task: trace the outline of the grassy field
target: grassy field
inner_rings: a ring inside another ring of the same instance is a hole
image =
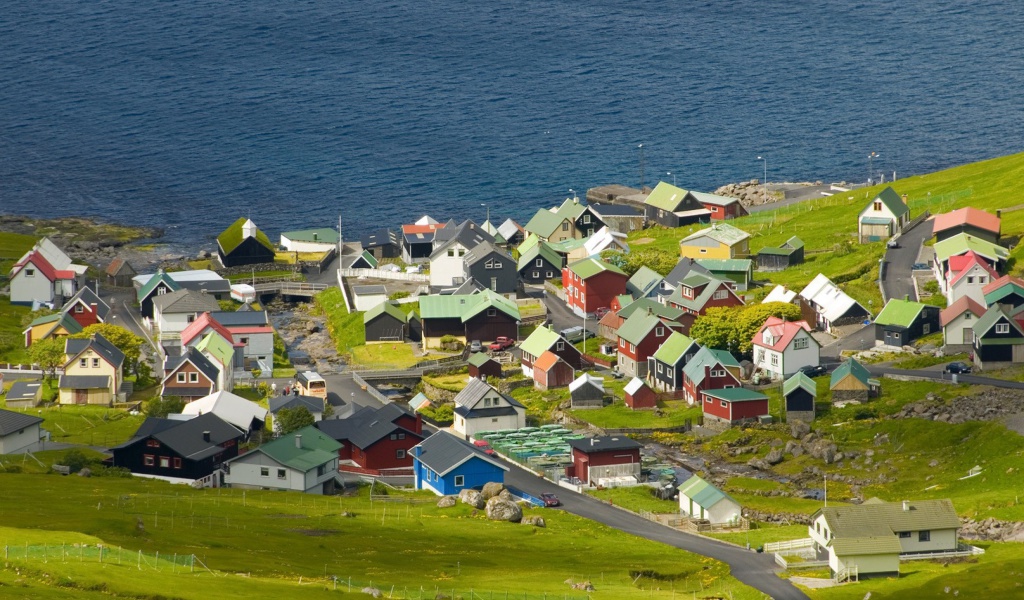
[[[0,273],[3,278],[6,278],[10,270],[18,259],[31,249],[39,238],[37,236],[27,235],[5,232],[0,232]]]
[[[599,409],[580,409],[569,411],[575,418],[586,421],[598,427],[605,428],[659,428],[679,426],[690,420],[695,423],[697,419],[701,414],[700,406],[689,406],[685,400],[660,401],[658,406],[659,412],[651,410],[634,410],[625,405],[625,401],[617,397],[611,404]]]
[[[528,509],[546,518],[547,528],[492,522],[465,505],[438,510],[433,494],[410,494],[411,502],[371,502],[365,490],[356,496],[320,497],[292,493],[228,490],[197,490],[150,481],[8,474],[0,476],[0,516],[6,526],[0,529],[0,545],[94,543],[163,555],[192,553],[220,576],[145,571],[113,565],[85,568],[74,560],[7,564],[0,581],[25,580],[31,592],[54,588],[63,577],[72,580],[75,589],[134,597],[155,597],[172,589],[178,598],[220,597],[222,593],[245,597],[326,595],[330,575],[389,591],[393,585],[398,599],[404,590],[457,590],[466,598],[470,588],[484,597],[509,591],[514,598],[573,595],[564,580],[591,580],[597,591],[576,598],[668,598],[704,589],[726,597],[754,599],[762,596],[730,578],[726,565],[634,537],[559,511]],[[37,502],[38,498],[74,498],[75,502]],[[501,553],[486,552],[500,539]]]
[[[24,336],[23,332],[26,327],[22,322],[31,312],[30,307],[13,305],[9,303],[8,298],[4,297],[0,299],[0,362],[19,364],[28,364],[30,361],[28,349],[24,347]]]

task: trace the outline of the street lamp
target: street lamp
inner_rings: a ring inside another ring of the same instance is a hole
[[[572,188],[569,188],[568,191],[572,194],[574,202],[578,202],[577,192]]]
[[[870,186],[873,182],[873,159],[880,156],[880,154],[876,152],[872,151],[868,156],[869,162],[869,174],[868,183]]]
[[[643,145],[642,143],[638,145],[639,154],[640,176],[640,189],[642,193],[644,189],[644,156]]]
[[[676,176],[671,172],[667,172],[666,174],[670,176],[672,176],[673,184],[673,186],[676,186]]]
[[[479,205],[486,208],[486,219],[485,223],[489,223],[489,205],[485,203],[482,203]]]
[[[766,157],[758,156],[757,155],[757,159],[763,161],[764,171],[763,169],[764,177],[762,182],[763,186],[763,191],[764,201],[767,201],[768,197],[767,186],[767,161]]]

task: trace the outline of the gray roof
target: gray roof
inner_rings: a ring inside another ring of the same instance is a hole
[[[521,233],[523,230],[513,219],[509,218],[504,221],[497,229],[499,235],[506,240],[512,239],[517,233]]]
[[[706,275],[710,275],[710,271],[699,264],[693,259],[685,257],[679,260],[676,265],[664,278],[664,283],[674,288],[678,287],[681,282],[692,274],[697,273]]]
[[[211,316],[219,323],[226,327],[239,326],[264,326],[269,324],[268,316],[265,310],[257,311],[216,311],[211,311]]]
[[[144,438],[153,437],[183,457],[190,460],[200,460],[224,451],[220,444],[243,437],[242,433],[237,429],[213,413],[205,413],[189,420],[181,421],[165,419],[147,419],[136,433],[131,440],[114,448],[123,448],[133,444]],[[210,441],[204,441],[203,436],[204,432],[210,432]],[[170,421],[170,423],[154,423],[147,425],[151,420],[160,421]],[[139,434],[146,431],[150,433]]]
[[[93,350],[102,356],[116,368],[118,368],[123,364],[125,357],[123,353],[115,346],[101,335],[97,333],[88,338],[67,338],[65,345],[65,354],[73,358],[89,349]]]
[[[7,392],[6,396],[6,401],[32,400],[36,398],[40,393],[42,383],[39,381],[16,381],[11,386]]]
[[[514,399],[497,391],[494,387],[475,377],[470,379],[465,388],[455,396],[454,401],[457,407],[462,406],[469,407],[474,405],[485,395],[492,390],[497,393],[508,402],[511,406],[515,407],[526,408],[523,405]]]
[[[468,250],[484,242],[494,242],[494,238],[471,220],[466,220],[456,226],[449,224],[442,228],[435,231],[434,249],[430,257],[439,256],[445,252],[450,245],[457,242]]]
[[[63,313],[68,313],[72,311],[74,306],[80,302],[91,309],[92,304],[96,304],[96,313],[101,321],[106,321],[108,315],[111,309],[108,304],[101,299],[90,287],[85,286],[67,302],[65,304],[61,311]]]
[[[176,291],[154,297],[152,301],[154,308],[163,313],[191,313],[214,312],[220,308],[217,300],[211,295],[188,289],[181,289]]]
[[[357,295],[372,295],[381,294],[386,295],[387,291],[385,285],[363,285],[359,286],[353,286],[352,289],[353,293]]]
[[[642,444],[632,439],[625,436],[600,436],[591,438],[569,440],[570,447],[586,453],[621,450],[629,450],[642,448]]]
[[[391,230],[384,228],[368,234],[361,236],[361,243],[364,248],[370,248],[388,245],[398,245],[396,234]]]
[[[595,203],[588,205],[593,212],[600,217],[609,216],[632,217],[642,217],[643,213],[639,210],[628,205],[606,204]]]
[[[422,439],[424,434],[418,434],[395,423],[397,419],[403,416],[414,416],[399,405],[392,403],[376,409],[369,407],[364,407],[345,419],[332,419],[315,423],[316,427],[335,440],[347,440],[356,447],[365,449],[396,431],[400,431]]]
[[[199,292],[204,291],[218,293],[230,293],[231,287],[231,281],[226,279],[210,279],[208,280],[187,280],[177,281],[181,288]]]
[[[468,250],[463,262],[467,265],[472,265],[484,259],[493,254],[497,254],[503,261],[503,268],[516,269],[516,262],[511,254],[497,247],[490,242],[485,241],[480,243]]]
[[[325,405],[324,399],[317,397],[292,394],[275,397],[269,399],[269,411],[274,414],[283,409],[292,409],[300,407],[304,407],[311,413],[323,413]]]
[[[454,469],[471,459],[476,458],[482,460],[499,468],[504,471],[508,471],[509,469],[467,442],[445,431],[440,431],[422,441],[417,447],[419,451],[418,455],[414,452],[420,462],[441,476],[445,476]]]
[[[166,375],[165,379],[186,362],[190,362],[212,382],[216,382],[219,376],[220,370],[204,354],[193,347],[189,347],[186,353],[176,356],[167,356],[164,367]],[[209,389],[205,388],[208,390],[201,395],[205,395],[209,393]]]
[[[15,433],[27,427],[43,422],[43,419],[37,416],[1,409],[0,410],[0,436],[4,436],[13,433]]]
[[[109,388],[110,384],[110,377],[106,375],[79,376],[61,375],[59,379],[59,387],[62,389],[92,389]]]
[[[490,417],[509,416],[513,416],[517,414],[515,406],[505,406],[482,408],[472,409],[466,406],[458,406],[454,409],[454,413],[466,419],[486,418]]]

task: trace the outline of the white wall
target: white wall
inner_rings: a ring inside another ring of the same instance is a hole
[[[14,454],[38,442],[40,438],[40,428],[38,422],[18,432],[7,435],[0,438],[0,454]]]
[[[741,516],[741,507],[736,503],[727,498],[723,498],[711,507],[707,514],[706,518],[713,524],[720,524],[738,521]]]
[[[35,266],[30,264],[19,272],[10,282],[10,303],[30,303],[34,300],[46,302],[52,302],[54,298],[54,286]],[[35,275],[29,276],[25,273],[31,269]]]
[[[802,331],[793,338],[785,352],[783,358],[783,376],[788,376],[798,371],[801,367],[808,366],[816,366],[819,364],[820,352],[820,347],[812,337],[809,332]],[[808,340],[806,348],[800,349],[795,349],[794,346],[797,340],[802,338]]]
[[[374,294],[360,295],[356,294],[354,297],[355,311],[367,311],[378,305],[388,301],[388,296],[385,294]]]
[[[327,252],[336,247],[335,244],[323,242],[295,241],[290,240],[284,236],[280,236],[281,245],[291,252],[316,252],[318,253]]]
[[[968,312],[965,312],[955,318],[943,328],[944,336],[944,344],[948,345],[967,344],[973,344],[973,339],[963,342],[963,335],[964,329],[972,328],[979,318]],[[968,315],[972,316],[969,320],[965,318]]]
[[[954,284],[950,288],[947,292],[947,304],[952,304],[966,295],[983,306],[987,306],[984,299],[983,288],[991,282],[991,278],[989,274],[978,265],[974,265],[967,274],[963,276]],[[972,283],[968,283],[968,279],[972,279]]]
[[[154,322],[162,335],[173,334],[180,334],[190,323],[188,319],[190,316],[195,317],[195,313],[180,313],[164,314],[158,309],[154,307]]]
[[[463,277],[464,269],[464,257],[467,251],[462,245],[455,243],[448,247],[438,256],[430,260],[430,286],[452,286],[454,277]],[[454,251],[455,256],[448,256],[448,251]]]

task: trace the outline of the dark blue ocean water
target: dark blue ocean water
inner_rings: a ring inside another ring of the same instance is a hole
[[[483,219],[485,202],[495,218],[523,218],[577,190],[611,181],[639,185],[642,142],[644,179],[648,185],[672,172],[681,186],[704,190],[763,174],[758,155],[767,156],[769,180],[866,180],[869,152],[878,152],[874,171],[917,173],[1024,150],[1024,3],[1013,1],[837,1],[726,0],[685,2],[392,0],[384,2],[175,0],[28,0],[6,3],[0,14],[0,213],[83,214],[168,227],[173,238],[193,242],[209,239],[238,216],[249,215],[267,231],[336,224],[339,214],[348,235],[428,214]]]

